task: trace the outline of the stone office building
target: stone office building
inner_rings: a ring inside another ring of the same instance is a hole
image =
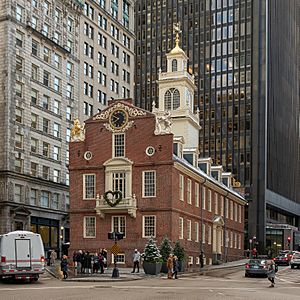
[[[121,250],[117,257],[118,263],[128,266],[132,264],[132,252],[135,247],[142,251],[149,237],[153,237],[160,243],[165,235],[173,242],[179,240],[187,252],[189,266],[196,267],[199,263],[199,250],[204,250],[207,264],[220,260],[234,260],[243,256],[244,225],[244,198],[233,190],[231,186],[232,173],[224,172],[221,166],[212,166],[211,158],[199,159],[198,143],[199,135],[199,116],[194,111],[194,77],[186,71],[187,55],[179,48],[177,35],[176,46],[167,56],[167,72],[159,73],[159,108],[153,105],[152,113],[133,106],[130,99],[110,101],[108,107],[85,122],[85,137],[77,123],[70,147],[70,205],[71,251],[82,249],[95,252],[104,247],[109,249],[113,242],[107,239],[107,233],[113,231],[124,232],[124,239],[119,242]],[[120,191],[122,196],[114,206],[114,200],[109,198],[111,193]],[[109,256],[110,263],[114,257]]]
[[[31,230],[41,234],[46,250],[50,248],[59,250],[61,241],[68,240],[69,231],[67,227],[69,199],[69,177],[67,164],[69,160],[68,143],[70,137],[71,119],[72,114],[78,115],[77,106],[79,90],[78,82],[79,62],[79,20],[83,5],[79,0],[49,0],[45,1],[3,0],[0,5],[0,34],[1,38],[0,51],[0,140],[0,232],[4,233],[18,229]]]

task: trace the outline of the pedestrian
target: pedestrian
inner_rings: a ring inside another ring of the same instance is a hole
[[[51,250],[50,257],[50,266],[53,266],[55,263],[56,258],[57,260],[57,255],[55,251],[53,250]]]
[[[68,263],[67,256],[65,255],[63,255],[61,262],[61,270],[63,273],[63,279],[67,279],[68,277]]]
[[[199,258],[200,262],[200,267],[203,268],[204,266],[204,256],[205,258],[204,253],[202,249],[200,252]]]
[[[271,283],[270,287],[274,287],[275,283],[275,276],[276,270],[276,266],[273,260],[270,260],[268,264],[268,274],[267,272],[268,279]]]
[[[249,259],[250,257],[250,251],[249,247],[246,251],[246,258]]]
[[[76,252],[75,256],[75,260],[77,273],[78,274],[82,272],[82,250],[78,250],[80,251]]]
[[[88,250],[85,254],[84,260],[85,264],[85,273],[87,274],[91,274],[92,272],[92,267],[91,256]]]
[[[98,253],[95,253],[93,261],[93,273],[98,273],[100,267],[100,263]]]
[[[252,250],[252,256],[255,260],[257,257],[257,249],[254,247]]]
[[[86,256],[85,250],[83,250],[81,254],[81,273],[84,274],[85,272],[85,266],[86,264],[85,260]]]
[[[167,260],[168,275],[168,279],[172,279],[173,269],[173,255],[171,254],[169,254],[169,256]]]
[[[175,279],[178,279],[178,276],[177,275],[179,267],[178,258],[176,255],[174,255],[173,260],[173,270],[172,277],[175,276]]]
[[[100,252],[99,256],[99,260],[100,272],[102,275],[104,272],[104,258],[102,254]]]
[[[134,262],[133,271],[130,273],[134,273],[136,268],[137,268],[137,273],[139,273],[139,264],[141,256],[139,251],[137,250],[139,249],[135,249],[133,255],[133,264]]]
[[[104,268],[107,269],[107,251],[104,247],[103,249],[101,249],[100,253],[102,254],[103,258]]]

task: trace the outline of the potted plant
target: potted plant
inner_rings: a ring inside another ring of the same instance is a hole
[[[184,270],[184,262],[186,257],[186,253],[183,247],[180,243],[181,242],[177,241],[176,242],[174,246],[174,250],[173,251],[174,255],[176,255],[178,259],[178,266],[179,272],[183,272]]]
[[[160,273],[161,268],[162,264],[161,255],[159,250],[155,242],[151,237],[145,247],[144,252],[142,256],[144,261],[143,266],[145,274],[156,275]]]
[[[169,256],[173,249],[172,248],[171,243],[167,236],[165,236],[162,241],[159,249],[162,259],[162,265],[161,272],[164,273],[168,273],[167,262]]]

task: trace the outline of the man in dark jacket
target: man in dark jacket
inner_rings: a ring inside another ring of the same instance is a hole
[[[68,277],[68,262],[66,254],[65,256],[64,254],[61,262],[61,270],[63,273],[64,278],[62,279],[67,279]]]

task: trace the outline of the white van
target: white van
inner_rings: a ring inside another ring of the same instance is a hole
[[[44,273],[44,249],[41,237],[40,235],[32,232],[24,231],[16,231],[1,235],[0,236],[0,255],[1,259],[0,268],[0,277],[3,278],[24,279],[28,279],[32,281],[37,281],[40,274]]]

